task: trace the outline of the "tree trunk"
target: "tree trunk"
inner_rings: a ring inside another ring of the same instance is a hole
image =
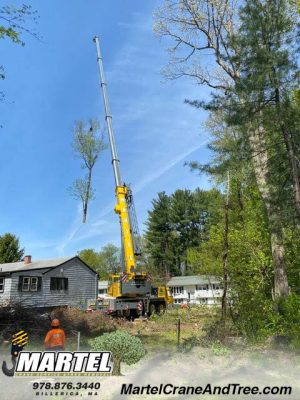
[[[119,359],[115,358],[113,358],[113,368],[112,375],[117,376],[121,376],[121,361]]]
[[[228,262],[229,240],[229,203],[230,181],[230,176],[228,170],[227,191],[226,201],[224,209],[224,232],[223,255],[223,282],[224,284],[222,297],[221,302],[222,307],[221,310],[221,319],[223,323],[224,335],[225,335],[226,322],[227,312],[227,300],[228,278],[228,268],[227,264]]]
[[[297,216],[298,223],[300,220],[300,184],[299,173],[297,165],[297,162],[295,154],[294,144],[290,133],[285,124],[281,122],[280,124],[282,133],[287,150],[287,154],[290,166],[290,172],[292,180],[294,196],[295,207]]]
[[[228,208],[228,204],[226,204],[225,207],[225,217],[224,238],[223,259],[223,279],[224,285],[222,298],[221,302],[222,306],[221,321],[222,319],[224,330],[225,328],[227,312],[227,298],[228,276],[228,270],[227,265],[228,257],[229,243],[228,239],[229,229]]]
[[[280,215],[280,210],[276,203],[272,198],[273,195],[269,181],[270,172],[268,162],[269,162],[265,137],[265,132],[264,128],[261,124],[257,129],[250,129],[249,134],[249,143],[251,148],[254,171],[259,191],[266,207],[267,215],[271,237],[271,246],[274,270],[274,293],[275,297],[287,296],[289,291],[284,251],[282,227]]]
[[[285,145],[287,151],[287,155],[290,167],[290,174],[292,182],[294,195],[294,201],[297,217],[298,223],[300,220],[300,181],[296,155],[295,147],[291,133],[285,122],[286,120],[285,110],[281,107],[280,92],[278,85],[275,89],[275,100],[276,104],[277,118]],[[275,69],[273,70],[274,76],[273,80],[277,81]]]
[[[83,204],[83,215],[82,222],[85,223],[86,221],[87,214],[88,204],[90,198],[91,182],[92,173],[92,169],[90,168],[88,172],[87,182],[87,186],[86,190],[85,197]]]

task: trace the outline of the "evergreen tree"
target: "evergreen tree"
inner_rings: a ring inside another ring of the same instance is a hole
[[[171,221],[170,215],[171,201],[170,197],[164,192],[160,192],[157,199],[152,200],[152,210],[148,212],[148,219],[146,223],[147,229],[145,237],[146,247],[152,259],[156,270],[158,271],[159,275],[173,274],[178,273],[174,255],[174,244],[172,230],[170,221]]]
[[[21,261],[21,260],[24,255],[24,248],[20,248],[19,239],[14,235],[10,233],[7,233],[1,236],[0,237],[0,263],[9,263]]]
[[[275,296],[287,296],[289,292],[286,261],[284,254],[284,236],[283,227],[285,223],[285,215],[291,200],[300,219],[300,190],[299,171],[294,140],[295,136],[291,129],[290,123],[286,119],[290,103],[289,97],[294,87],[298,84],[296,71],[297,67],[295,49],[293,45],[298,34],[296,20],[292,17],[290,3],[285,0],[262,1],[256,0],[245,2],[240,11],[241,24],[238,33],[233,39],[234,47],[240,49],[232,60],[239,66],[240,74],[230,98],[230,108],[228,112],[228,122],[240,126],[244,131],[251,130],[252,134],[245,136],[255,156],[253,159],[256,170],[260,169],[256,176],[267,211],[274,264],[274,288]]]
[[[294,12],[295,4],[287,0],[258,0],[239,3],[237,7],[232,7],[232,2],[193,0],[165,0],[164,6],[158,10],[156,18],[156,31],[163,36],[169,36],[175,43],[172,48],[168,74],[170,78],[187,76],[213,89],[212,102],[190,101],[190,104],[216,112],[223,110],[224,124],[237,127],[238,136],[237,145],[241,140],[243,149],[247,150],[246,158],[250,160],[258,189],[266,210],[268,221],[274,268],[274,281],[275,297],[287,296],[289,292],[286,269],[283,226],[286,220],[286,212],[292,203],[297,211],[300,197],[299,180],[299,159],[296,141],[299,136],[299,128],[289,124],[289,116],[296,113],[290,109],[291,97],[297,87],[296,56],[298,48],[295,44],[298,38],[297,17]],[[213,58],[199,57],[208,50]],[[226,157],[226,149],[222,148],[220,155]],[[213,68],[211,59],[215,61],[216,68]],[[206,58],[208,65],[201,64]]]
[[[209,225],[217,221],[218,207],[222,195],[216,190],[202,191],[198,189],[194,192],[187,190],[178,190],[168,197],[165,193],[158,193],[158,199],[152,200],[153,208],[149,213],[147,224],[146,239],[147,250],[151,256],[153,263],[160,274],[170,273],[175,275],[192,273],[187,261],[187,257],[188,249],[196,247],[203,241],[207,240]]]

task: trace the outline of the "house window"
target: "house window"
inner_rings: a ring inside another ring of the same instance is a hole
[[[182,304],[183,303],[183,299],[174,299],[174,303],[177,304]]]
[[[107,289],[99,289],[99,294],[107,294]]]
[[[22,286],[22,291],[29,291],[30,287],[30,277],[23,277]]]
[[[38,277],[31,277],[30,282],[30,291],[37,291],[38,287]]]
[[[50,290],[53,291],[64,291],[68,290],[68,278],[56,277],[51,277],[50,284]]]
[[[209,288],[210,287],[206,284],[202,285],[196,285],[196,290],[208,290]]]
[[[172,294],[183,294],[184,290],[183,286],[176,286],[172,288]]]
[[[41,290],[41,277],[32,277],[20,276],[19,279],[19,286],[18,290],[24,292],[35,292]]]
[[[198,299],[200,304],[208,304],[208,298],[200,298]]]
[[[4,277],[0,277],[0,293],[3,293],[4,292],[5,278]]]
[[[19,276],[19,285],[18,290],[21,292],[37,292],[41,290],[42,284],[42,277],[38,276]]]

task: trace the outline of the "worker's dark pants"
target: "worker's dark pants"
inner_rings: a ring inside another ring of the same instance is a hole
[[[64,351],[64,347],[62,346],[56,346],[54,347],[50,347],[45,350],[48,351],[53,351],[57,352]]]

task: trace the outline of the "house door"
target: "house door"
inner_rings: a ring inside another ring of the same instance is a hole
[[[196,291],[190,290],[192,291],[188,291],[187,295],[188,293],[188,300],[190,303],[192,295],[194,298],[195,292]]]

